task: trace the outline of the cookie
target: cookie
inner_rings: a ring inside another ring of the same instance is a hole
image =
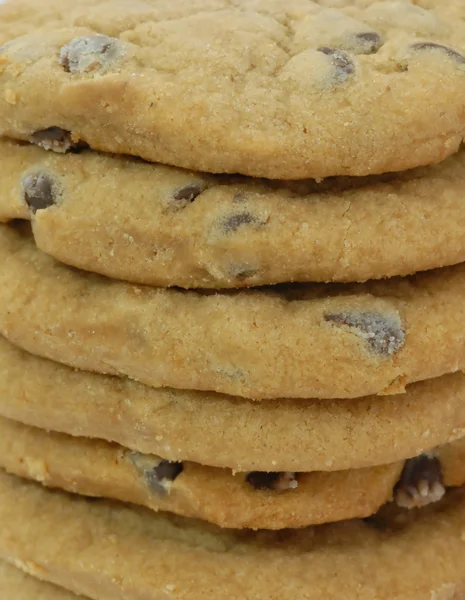
[[[407,383],[455,371],[464,366],[465,344],[462,328],[465,323],[465,264],[411,277],[351,286],[323,285],[295,286],[222,294],[216,294],[138,287],[70,269],[38,251],[28,230],[2,225],[0,229],[0,249],[3,259],[0,271],[0,332],[17,345],[31,352],[81,369],[128,376],[151,386],[214,391],[257,399],[286,397],[348,398],[377,393],[389,394],[403,391]]]
[[[260,177],[293,179],[388,172],[438,162],[457,150],[465,132],[465,120],[461,99],[465,93],[465,23],[454,11],[454,1],[414,6],[409,2],[341,1],[336,11],[324,2],[265,0],[203,0],[181,5],[159,0],[120,1],[62,0],[58,8],[53,0],[22,0],[0,7],[0,42],[3,46],[0,80],[0,134],[33,141],[60,153],[83,141],[98,150],[140,156],[146,159],[200,171],[239,173]],[[50,141],[49,131],[63,130]]]
[[[333,471],[382,465],[412,457],[465,436],[465,375],[459,373],[411,385],[404,395],[328,401],[277,400],[260,403],[217,394],[151,388],[126,379],[75,371],[67,367],[27,354],[0,337],[0,414],[15,421],[76,436],[106,439],[146,454],[157,454],[175,462],[183,460],[241,471]]]
[[[3,561],[0,561],[0,596],[6,600],[80,600],[87,600],[81,596],[78,597],[64,589],[42,581],[28,575],[24,572]],[[34,565],[29,565],[29,569],[33,569]]]
[[[34,238],[39,248],[64,263],[118,279],[163,287],[176,286],[187,288],[229,288],[294,281],[358,281],[411,273],[465,261],[465,228],[464,224],[465,150],[436,166],[387,177],[343,178],[317,184],[313,181],[291,182],[256,181],[246,178],[213,177],[88,151],[64,156],[56,153],[47,153],[33,146],[0,141],[0,160],[3,166],[0,202],[0,220],[31,219]]]
[[[442,499],[446,487],[465,485],[465,438],[405,462],[363,469],[324,473],[259,472],[238,473],[188,462],[169,462],[158,456],[139,453],[105,441],[73,437],[26,426],[0,417],[0,466],[10,473],[39,481],[46,486],[59,488],[82,495],[111,498],[210,522],[225,528],[277,529],[292,528],[373,515],[384,504],[394,499],[402,506],[410,508],[424,506]]]
[[[161,510],[205,520],[227,528],[275,529],[303,527],[312,524],[373,515],[382,504],[392,498],[393,490],[401,475],[402,464],[360,470],[329,473],[271,473],[257,472],[233,474],[230,470],[213,468],[187,462],[168,462],[157,456],[141,454],[107,442],[50,433],[7,420],[0,419],[0,466],[11,473],[36,480],[46,485],[85,495],[112,498],[145,506],[156,511]],[[436,481],[444,493],[442,473],[439,468]]]
[[[213,597],[219,600],[269,600],[273,598],[364,600],[401,598],[405,600],[458,599],[465,591],[465,565],[463,532],[465,527],[465,503],[463,491],[451,494],[445,501],[419,511],[389,515],[374,521],[354,521],[284,532],[242,532],[224,530],[195,521],[101,501],[89,501],[79,497],[48,491],[39,486],[2,473],[0,477],[0,555],[29,570],[32,562],[34,573],[40,573],[42,578],[97,600],[156,600],[164,596],[174,599],[197,600]]]

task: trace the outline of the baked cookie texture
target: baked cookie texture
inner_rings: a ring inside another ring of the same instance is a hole
[[[45,430],[52,430],[75,436],[105,439],[147,454],[156,454],[174,462],[183,460],[241,471],[331,471],[377,466],[413,457],[463,437],[465,433],[465,375],[458,373],[408,386],[406,394],[345,400],[326,401],[291,399],[257,402],[218,394],[153,388],[125,379],[79,371],[23,352],[0,336],[0,415]]]
[[[283,597],[307,600],[310,592],[315,599],[338,598],[426,600],[432,598],[459,598],[465,587],[463,541],[465,514],[462,489],[447,495],[444,501],[417,512],[386,514],[365,522],[355,520],[337,524],[284,532],[243,532],[223,530],[194,520],[157,514],[119,504],[85,499],[51,491],[2,473],[0,477],[0,555],[42,578],[97,600],[156,600],[164,596],[194,600],[214,597],[220,600],[266,600]]]
[[[3,167],[0,201],[0,220],[31,219],[34,238],[38,247],[58,260],[79,268],[136,283],[162,287],[177,286],[188,288],[238,288],[293,281],[362,281],[412,273],[465,261],[464,187],[465,183],[465,150],[436,166],[390,175],[362,178],[339,178],[322,181],[280,182],[239,177],[212,176],[89,151],[64,155],[45,151],[34,146],[0,140],[0,160]]]
[[[80,593],[92,600],[320,600],[461,600],[465,595],[465,364],[463,149],[459,149],[465,134],[465,7],[454,0],[379,1],[369,0],[193,0],[188,3],[163,0],[16,0],[0,7],[0,137],[2,189],[0,204],[0,450],[0,557],[48,584],[22,577],[0,562],[0,595],[67,600]]]
[[[284,397],[348,398],[372,394],[389,394],[404,391],[406,384],[463,369],[465,309],[462,300],[465,284],[464,264],[407,278],[342,287],[319,285],[216,294],[139,287],[76,271],[57,263],[37,249],[28,231],[3,225],[0,230],[0,250],[4,259],[0,268],[0,332],[14,343],[33,353],[85,370],[124,375],[152,386],[216,391],[256,399]]]
[[[142,454],[101,440],[89,440],[41,430],[0,417],[0,466],[10,473],[38,481],[45,485],[88,496],[103,497],[129,502],[150,508],[204,520],[226,528],[276,529],[295,528],[373,515],[384,504],[394,499],[398,504],[409,508],[422,507],[441,500],[447,487],[465,485],[465,438],[404,462],[363,469],[331,472],[294,473],[260,472],[238,473],[188,462],[169,462],[160,457]]]
[[[361,175],[401,170],[440,161],[457,150],[465,133],[465,118],[461,99],[465,92],[465,24],[463,8],[454,0],[407,2],[345,1],[334,3],[298,0],[195,0],[187,4],[158,0],[121,1],[109,4],[106,0],[63,0],[57,5],[53,0],[16,0],[0,6],[1,71],[0,76],[0,134],[36,142],[59,151],[84,141],[94,149],[137,156],[198,171],[240,173],[257,177],[285,179],[318,178],[336,175]],[[57,127],[66,132],[55,140],[43,139],[42,132]]]
[[[80,600],[87,600],[82,596],[78,597],[72,593],[64,589],[42,581],[31,576],[4,561],[0,561],[0,593],[5,600]]]

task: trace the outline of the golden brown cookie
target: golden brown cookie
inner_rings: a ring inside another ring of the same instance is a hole
[[[86,600],[81,596],[78,597],[64,589],[42,581],[26,574],[25,572],[3,561],[0,561],[0,597],[4,600],[80,600]],[[34,570],[34,565],[22,565],[27,569]]]
[[[84,495],[111,498],[145,506],[156,511],[161,510],[208,521],[227,528],[277,529],[302,527],[312,524],[373,515],[383,503],[391,500],[394,488],[400,477],[402,464],[330,473],[317,472],[308,474],[251,472],[234,474],[228,469],[220,469],[187,462],[169,462],[153,455],[144,455],[108,442],[73,437],[41,430],[0,418],[0,466],[13,474],[39,481],[49,487],[56,487]],[[429,486],[427,502],[434,501],[439,497],[433,489],[435,484],[441,487],[448,484],[439,467],[434,483]],[[465,472],[462,477],[465,484]]]
[[[85,594],[94,600],[156,600],[165,597],[175,600],[202,600],[213,597],[217,600],[268,600],[282,598],[325,600],[402,600],[460,599],[465,591],[465,555],[464,551],[465,499],[463,491],[449,494],[443,502],[417,511],[381,515],[366,522],[354,521],[284,532],[241,532],[220,529],[200,522],[134,508],[117,503],[89,500],[49,490],[2,473],[0,477],[0,555],[38,573],[45,579]]]
[[[438,165],[383,177],[347,178],[323,181],[280,182],[234,177],[214,177],[88,151],[64,156],[27,145],[0,140],[0,159],[2,166],[2,193],[0,197],[0,220],[30,219],[38,248],[64,263],[112,277],[143,284],[192,288],[230,288],[294,281],[358,281],[412,273],[465,261],[464,189],[465,185],[465,150]]]
[[[456,151],[465,133],[465,120],[461,98],[465,93],[465,23],[453,0],[410,2],[377,1],[336,2],[337,10],[325,1],[291,0],[203,0],[182,3],[165,0],[60,0],[17,0],[0,7],[0,41],[3,45],[0,76],[0,134],[31,140],[53,150],[62,151],[84,140],[94,149],[140,156],[149,160],[202,171],[237,173],[283,179],[389,172],[436,162]]]
[[[458,373],[411,385],[404,395],[328,401],[277,400],[260,403],[218,394],[153,388],[125,379],[77,371],[53,362],[33,356],[16,348],[0,336],[0,415],[43,429],[50,429],[76,436],[106,439],[148,454],[158,454],[172,461],[185,460],[243,471],[331,471],[382,465],[415,456],[465,436],[465,375]]]
[[[263,472],[235,473],[228,469],[219,469],[185,461],[169,462],[158,456],[138,453],[118,445],[94,439],[72,437],[27,426],[0,417],[0,466],[10,473],[38,481],[45,485],[84,495],[111,498],[206,521],[228,528],[274,529],[293,528],[373,515],[382,505],[394,499],[399,505],[410,508],[426,506],[442,499],[446,487],[465,485],[465,438],[404,462],[363,469],[331,472],[293,473]]]
[[[205,293],[138,287],[65,267],[38,251],[28,230],[2,225],[0,229],[0,250],[3,260],[0,269],[0,332],[13,342],[31,352],[81,369],[128,376],[152,386],[216,391],[256,399],[287,397],[348,398],[372,394],[390,394],[404,391],[406,384],[456,371],[465,366],[465,305],[462,299],[465,293],[465,264],[411,277],[350,286],[326,285],[293,286],[228,293]]]

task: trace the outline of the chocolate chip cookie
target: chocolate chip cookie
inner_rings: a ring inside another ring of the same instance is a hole
[[[465,261],[465,198],[465,150],[438,165],[389,176],[360,178],[337,178],[319,183],[308,180],[300,182],[277,182],[236,177],[215,177],[88,151],[63,155],[43,151],[33,146],[0,141],[0,161],[3,166],[0,202],[0,220],[31,219],[34,237],[38,248],[65,263],[111,277],[142,284],[191,288],[235,288],[292,281],[361,281],[410,273]]]
[[[146,159],[200,171],[237,173],[280,179],[316,178],[337,175],[359,175],[396,171],[437,162],[456,151],[465,133],[462,99],[465,93],[465,21],[456,1],[428,2],[358,0],[338,2],[291,0],[199,0],[182,4],[164,0],[63,0],[58,4],[51,0],[16,0],[0,7],[0,124],[0,134],[33,141],[60,153],[84,142],[99,150],[140,156]]]
[[[75,371],[65,366],[27,354],[0,337],[0,415],[43,429],[49,429],[71,435],[105,439],[147,454],[160,455],[175,463],[184,460],[242,471],[259,472],[331,471],[362,468],[386,464],[410,458],[465,436],[465,375],[458,373],[411,385],[403,395],[331,401],[271,400],[262,403],[211,393],[151,388],[126,379]]]
[[[135,600],[157,600],[164,595],[173,599],[202,600],[208,595],[218,600],[268,600],[274,597],[323,600],[330,598],[337,600],[392,600],[393,592],[402,600],[459,599],[465,590],[465,566],[463,533],[465,526],[465,505],[463,489],[446,495],[443,501],[417,511],[390,511],[365,521],[353,521],[283,532],[258,532],[225,530],[196,521],[103,501],[86,499],[44,489],[40,486],[0,473],[0,555],[33,572],[39,570],[43,578],[98,600],[130,599]]]
[[[452,372],[464,367],[465,339],[462,332],[465,325],[465,264],[407,278],[347,286],[327,285],[297,286],[229,293],[202,293],[139,287],[70,269],[38,251],[27,229],[2,225],[0,229],[0,249],[3,259],[0,269],[0,333],[28,351],[80,369],[128,376],[151,386],[214,391],[257,399],[286,397],[347,398],[377,393],[388,394],[403,392],[406,384]]]
[[[465,485],[465,438],[406,461],[382,466],[328,473],[260,472],[238,473],[185,461],[171,462],[157,456],[139,453],[108,442],[50,432],[0,418],[0,466],[13,474],[36,480],[45,485],[84,495],[111,498],[181,515],[201,519],[226,528],[276,529],[293,528],[372,515],[384,504],[394,499],[400,506],[411,508],[424,506],[442,499],[446,487]]]

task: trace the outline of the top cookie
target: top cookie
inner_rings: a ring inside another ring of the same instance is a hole
[[[465,25],[462,8],[450,0],[409,2],[403,1],[253,0],[198,0],[187,2],[164,0],[64,0],[17,0],[0,7],[0,43],[4,44],[0,57],[0,134],[23,139],[40,139],[40,131],[55,126],[69,131],[69,138],[48,146],[59,151],[82,140],[95,149],[140,156],[148,160],[209,172],[226,172],[281,179],[318,178],[335,175],[359,175],[396,171],[440,161],[456,150],[465,134],[463,99],[465,92]]]

